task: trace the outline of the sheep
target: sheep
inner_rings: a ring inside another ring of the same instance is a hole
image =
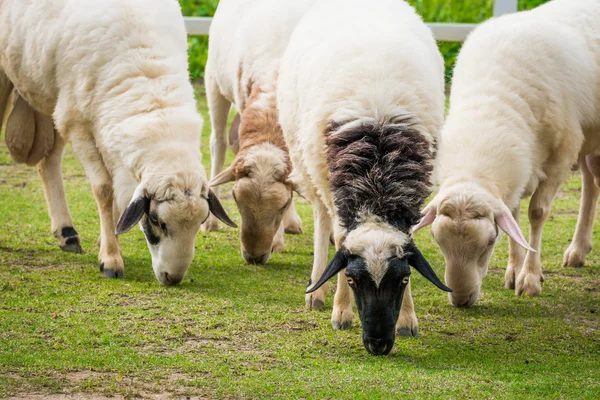
[[[209,42],[209,52],[205,75],[205,83],[212,126],[211,143],[211,178],[210,185],[214,187],[215,195],[219,195],[218,185],[234,181],[233,194],[242,218],[240,237],[242,255],[247,262],[263,264],[267,262],[272,252],[282,252],[284,245],[284,233],[302,233],[301,222],[293,206],[293,188],[289,178],[291,167],[288,151],[278,120],[275,95],[275,86],[279,61],[295,25],[302,15],[315,0],[302,0],[291,3],[274,0],[225,0],[220,2],[210,29]],[[238,150],[235,158],[229,167],[223,171],[227,146],[227,119],[232,102],[236,106],[241,117],[238,135]],[[218,229],[216,219],[210,218],[203,226],[204,230],[214,231]]]
[[[420,206],[430,193],[435,150],[444,111],[444,93],[443,62],[431,32],[408,3],[395,0],[375,0],[365,9],[359,0],[321,0],[313,6],[296,27],[281,62],[277,93],[280,120],[290,152],[294,169],[292,180],[312,203],[314,210],[314,264],[305,300],[307,308],[323,308],[326,290],[325,282],[337,273],[338,279],[331,321],[333,329],[349,329],[353,319],[351,287],[354,294],[362,324],[364,348],[373,355],[390,353],[396,335],[417,336],[418,324],[409,287],[410,264],[442,290],[451,290],[440,282],[427,261],[412,241],[408,229],[418,222]],[[337,252],[326,268],[329,238],[333,228]]]
[[[439,192],[424,210],[423,217],[415,231],[432,223],[432,235],[442,249],[446,262],[446,281],[454,290],[449,297],[452,305],[470,307],[478,300],[482,280],[487,273],[488,263],[501,229],[509,235],[509,258],[505,278],[506,288],[515,290],[516,295],[540,295],[543,279],[540,251],[543,226],[550,213],[552,201],[561,183],[568,178],[571,168],[578,160],[584,174],[585,190],[590,189],[591,178],[587,180],[585,155],[598,153],[600,121],[600,36],[597,23],[600,13],[600,3],[593,0],[570,1],[556,0],[531,11],[514,14],[491,20],[476,28],[466,41],[460,53],[454,72],[448,117],[442,132],[442,140],[439,152]],[[528,213],[531,227],[529,243],[525,239],[517,223],[521,199],[532,194]],[[591,224],[579,241],[575,241],[566,256],[568,264],[571,254],[590,251],[580,246],[591,246]]]
[[[52,148],[37,165],[42,179],[54,233],[66,250],[76,251],[80,241],[67,206],[61,174],[61,163],[64,144],[68,141],[81,162],[90,181],[100,214],[101,232],[99,256],[100,268],[106,278],[124,277],[124,266],[117,235],[126,232],[139,222],[147,240],[155,276],[164,285],[174,285],[182,280],[194,255],[195,235],[210,212],[228,224],[235,225],[227,216],[218,200],[209,189],[199,149],[202,118],[197,111],[193,90],[188,77],[185,29],[179,6],[173,0],[107,0],[100,3],[74,0],[41,0],[34,2],[4,0],[0,7],[0,99],[6,98],[6,91],[13,86],[27,107],[44,116],[52,117],[57,134]],[[6,125],[11,125],[12,114]],[[24,111],[21,116],[32,115]]]

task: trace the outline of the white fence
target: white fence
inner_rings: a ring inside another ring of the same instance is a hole
[[[426,24],[431,28],[435,36],[438,41],[444,41],[459,42],[464,41],[467,36],[474,28],[476,24],[433,23],[432,23]],[[208,35],[212,18],[208,17],[184,17],[187,31],[189,35]],[[494,16],[496,16],[517,11],[517,6],[518,0],[494,0]]]

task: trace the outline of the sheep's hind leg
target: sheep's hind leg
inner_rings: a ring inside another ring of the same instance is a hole
[[[231,107],[231,103],[222,95],[215,81],[209,76],[206,77],[206,92],[212,129],[210,139],[211,165],[211,179],[214,179],[217,175],[223,171],[228,143],[227,132],[227,126],[229,111]],[[218,222],[217,218],[210,214],[206,222],[202,224],[201,231],[218,231]],[[212,188],[214,194],[219,198],[220,192],[220,186],[216,186]]]
[[[69,210],[65,192],[62,174],[62,160],[65,143],[58,132],[54,130],[54,145],[52,149],[37,165],[38,171],[42,181],[49,214],[51,221],[51,228],[54,235],[58,239],[61,250],[68,252],[82,253],[81,241],[79,236],[74,227],[71,215]]]
[[[563,261],[563,267],[569,266],[580,267],[584,265],[586,256],[592,249],[592,234],[596,211],[597,202],[600,192],[597,184],[600,177],[600,156],[588,156],[583,159],[579,163],[582,176],[582,191],[579,211],[577,224],[573,239],[570,245],[564,254]]]
[[[516,278],[519,274],[522,268],[526,253],[524,248],[511,238],[508,238],[509,254],[508,265],[505,274],[505,288],[513,290],[515,289],[515,284]],[[518,204],[512,212],[515,221],[519,222],[520,206]]]
[[[9,106],[12,102],[12,96],[13,86],[4,73],[0,69],[0,131],[5,124],[8,116]]]
[[[124,264],[122,259],[120,246],[116,234],[113,212],[113,202],[114,196],[112,180],[105,166],[102,158],[91,135],[81,128],[70,132],[71,143],[74,151],[81,162],[90,181],[97,204],[100,216],[101,235],[99,257],[100,269],[104,276],[108,278],[124,278]]]
[[[414,309],[414,305],[411,293],[410,281],[406,288],[403,296],[403,300],[398,320],[396,326],[396,335],[404,337],[418,337],[418,320]]]
[[[327,212],[326,208],[318,198],[313,203],[314,225],[314,259],[312,272],[308,287],[310,287],[320,279],[324,272],[327,264],[329,243],[328,243],[332,228],[331,218]],[[305,296],[306,309],[323,309],[327,290],[327,284],[325,283],[317,290]]]

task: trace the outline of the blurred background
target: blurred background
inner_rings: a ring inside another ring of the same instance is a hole
[[[492,16],[493,12],[493,0],[406,0],[415,7],[426,22],[480,23]],[[206,63],[208,46],[208,36],[190,36],[188,40],[189,46],[189,59],[190,73],[192,80],[201,81],[204,76],[204,67]],[[218,0],[179,0],[184,16],[213,16],[219,2]],[[449,83],[452,73],[452,68],[462,43],[450,42],[439,42],[439,47],[445,61],[446,71],[446,82]],[[518,10],[526,10],[534,8],[550,0],[518,0]],[[364,0],[364,8],[369,7],[369,0]]]

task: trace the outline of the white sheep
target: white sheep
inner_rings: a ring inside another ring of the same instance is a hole
[[[186,33],[179,5],[173,0],[107,0],[102,2],[71,0],[41,0],[32,2],[5,0],[0,3],[0,100],[5,99],[13,84],[26,105],[38,113],[53,117],[57,133],[53,147],[38,164],[44,187],[54,234],[67,250],[78,251],[79,241],[66,202],[61,173],[61,160],[65,141],[69,141],[81,162],[92,185],[101,218],[100,267],[106,277],[123,277],[124,266],[117,234],[127,231],[139,221],[147,239],[155,275],[162,284],[176,284],[182,280],[194,254],[195,236],[210,211],[231,224],[215,196],[210,192],[199,150],[202,119],[197,112],[193,89],[188,78]],[[12,113],[6,125],[11,126]]]
[[[467,39],[458,58],[454,73],[448,118],[442,132],[442,140],[439,152],[440,174],[440,192],[424,210],[422,222],[414,229],[433,223],[432,233],[443,251],[446,261],[446,281],[454,290],[449,299],[454,306],[471,306],[476,302],[500,228],[510,236],[508,265],[504,284],[519,294],[538,295],[541,291],[543,279],[540,254],[543,226],[550,213],[552,201],[560,185],[569,176],[571,167],[579,161],[584,175],[584,191],[591,190],[588,168],[584,159],[586,154],[598,152],[600,140],[600,32],[598,25],[600,2],[593,0],[555,0],[531,11],[514,14],[491,20],[478,27]],[[520,199],[533,193],[529,206],[530,238],[526,241],[518,226]],[[580,229],[586,233],[576,238],[566,256],[568,264],[571,254],[587,253],[591,247],[591,224]],[[594,206],[588,204],[581,216],[586,217]]]
[[[444,66],[433,36],[412,7],[401,0],[372,0],[366,9],[360,0],[321,0],[314,5],[296,27],[281,63],[277,95],[280,118],[294,167],[294,180],[313,205],[315,218],[314,261],[306,302],[308,308],[323,308],[326,290],[324,282],[339,272],[331,323],[336,330],[351,327],[353,317],[351,287],[354,292],[363,328],[363,342],[368,352],[385,355],[392,349],[396,332],[405,336],[416,336],[418,325],[408,284],[411,265],[439,287],[445,289],[425,259],[412,242],[408,229],[418,221],[420,206],[429,194],[436,144],[444,113]],[[329,238],[332,228],[338,252],[326,269]]]
[[[221,0],[211,25],[209,40],[209,52],[205,76],[207,96],[212,126],[211,145],[212,179],[210,183],[218,196],[218,185],[234,181],[233,194],[242,218],[240,237],[242,255],[247,262],[263,264],[267,262],[272,251],[283,251],[284,231],[290,233],[301,233],[301,221],[295,211],[292,201],[292,185],[288,178],[291,171],[291,163],[278,119],[275,90],[279,60],[287,45],[291,32],[302,15],[315,0],[303,0],[291,2],[276,0]],[[242,118],[239,128],[239,149],[230,167],[223,171],[227,146],[227,118],[233,102]],[[217,230],[217,220],[210,218],[202,227],[206,230]]]

